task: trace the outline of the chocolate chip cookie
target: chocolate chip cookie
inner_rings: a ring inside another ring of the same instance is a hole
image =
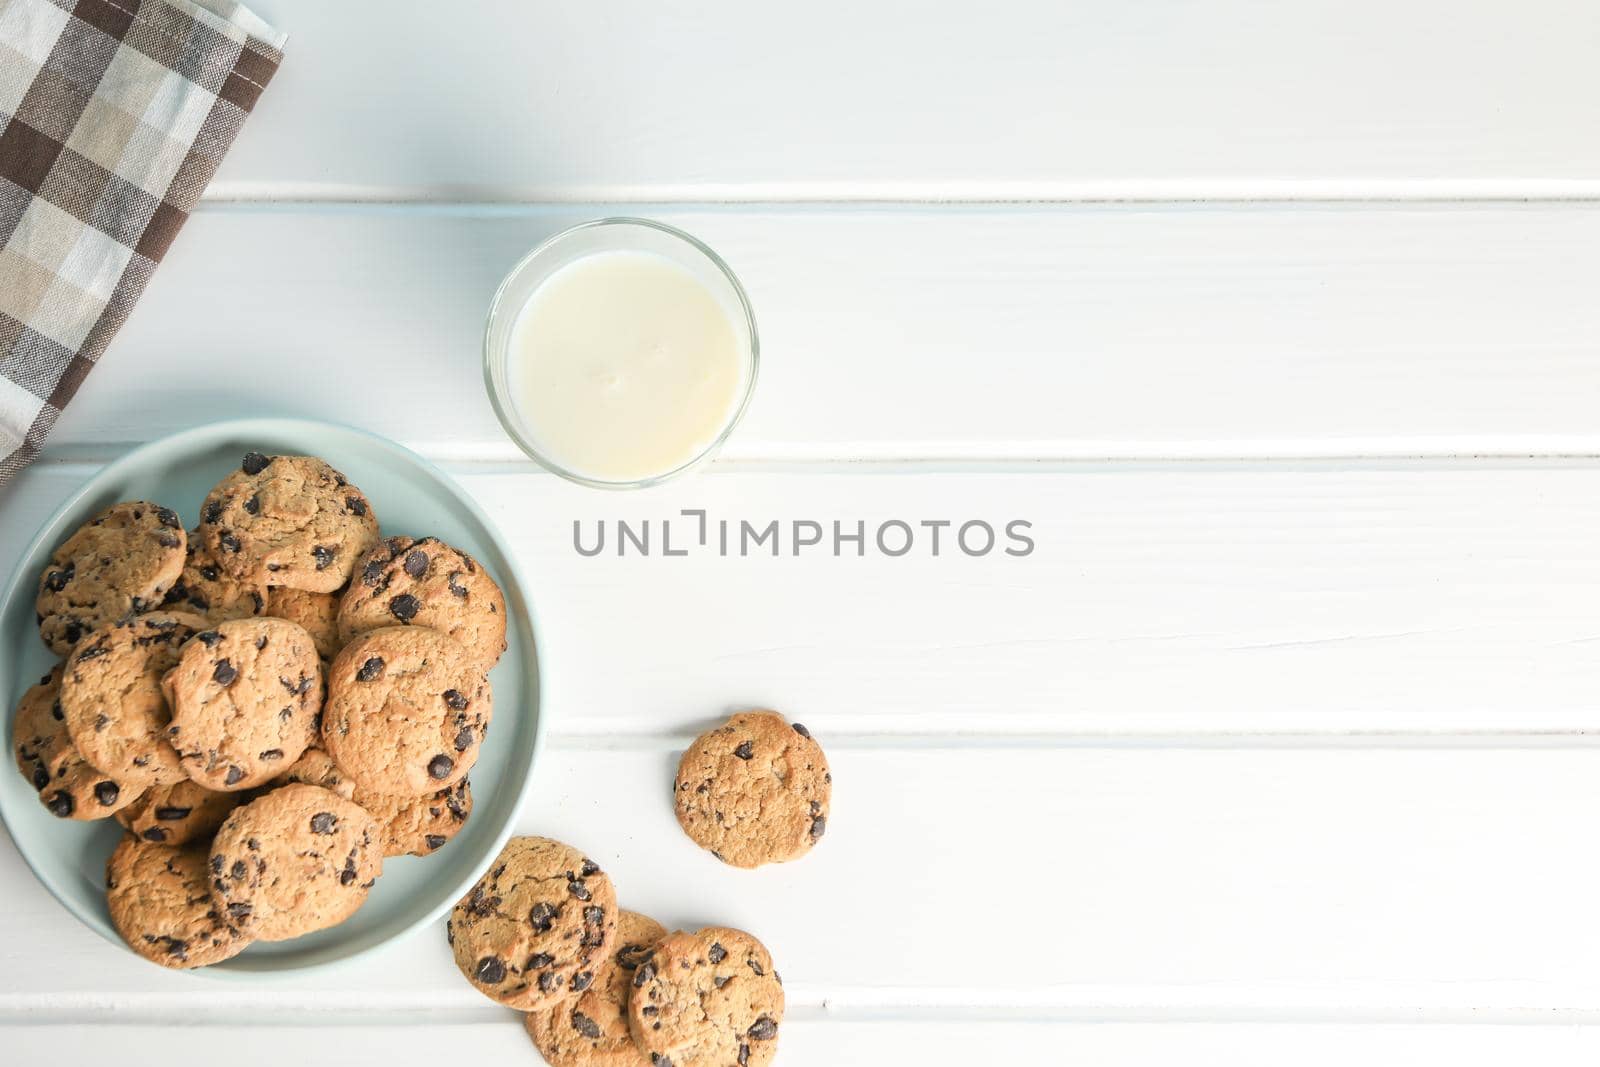
[[[299,758],[315,739],[323,693],[321,663],[308,632],[290,621],[270,617],[231,620],[200,632],[184,647],[178,664],[162,679],[172,716],[166,734],[190,779],[217,791],[247,789],[265,783]]]
[[[323,724],[323,746],[342,770],[363,789],[390,796],[416,796],[434,793],[462,779],[476,761],[493,712],[489,682],[458,642],[436,631],[420,627],[392,627],[364,633],[342,649],[328,670],[328,695]]]
[[[740,930],[710,926],[695,933],[674,932],[661,940],[634,972],[628,1008],[631,1033],[654,1067],[725,1067],[763,1067],[774,1059],[785,1003],[783,989],[768,951],[756,938]]]
[[[575,999],[594,984],[615,945],[618,912],[613,884],[598,866],[571,847],[543,837],[517,837],[510,840],[489,871],[456,906],[446,927],[457,965],[474,987],[497,1002],[526,1011],[547,1010]]]
[[[82,637],[94,630],[158,607],[170,586],[179,578],[184,565],[186,536],[178,516],[170,509],[148,502],[115,503],[74,532],[52,555],[39,580],[36,608],[42,640],[56,653],[65,656]]]
[[[107,863],[108,910],[114,927],[133,951],[148,960],[170,968],[192,968],[216,963],[238,955],[253,939],[225,917],[213,901],[207,886],[207,854],[203,848],[174,848],[124,836]]]
[[[59,698],[69,733],[85,760],[136,792],[150,785],[173,784],[187,777],[176,753],[165,738],[170,713],[161,685],[162,676],[177,663],[182,644],[207,625],[202,617],[184,613],[153,612],[94,631],[79,642],[65,664]]]
[[[12,730],[13,748],[18,768],[39,794],[41,802],[56,817],[79,820],[104,818],[135,802],[138,792],[93,767],[81,757],[67,730],[58,697],[63,667],[58,665],[36,685],[26,690],[16,710]]]
[[[319,593],[279,586],[271,589],[267,599],[267,614],[294,622],[302,627],[310,634],[319,656],[325,661],[332,660],[344,643],[340,636],[337,619],[340,601],[340,593]]]
[[[294,783],[279,788],[235,810],[224,822],[211,845],[209,867],[211,892],[219,908],[236,926],[265,941],[284,940],[341,923],[360,907],[382,869],[377,823],[363,808],[324,788]]]
[[[359,634],[390,625],[417,625],[439,630],[458,640],[485,672],[492,667],[506,648],[506,607],[501,589],[472,557],[435,538],[389,537],[364,557],[340,603],[338,622],[341,640],[347,642]]]
[[[267,456],[254,452],[245,455],[240,467],[214,487],[201,508],[200,534],[206,551],[234,578],[330,593],[344,586],[358,562],[378,540],[378,521],[365,495],[336,470],[318,458],[303,456]]]
[[[635,970],[667,932],[658,922],[634,912],[622,909],[618,923],[617,948],[603,964],[594,983],[576,1000],[545,1011],[527,1013],[523,1023],[541,1055],[553,1067],[650,1067],[649,1061],[636,1045],[630,1033],[626,1007]]]
[[[439,849],[458,833],[471,813],[473,802],[468,779],[464,778],[454,785],[428,795],[395,797],[358,788],[323,749],[310,748],[275,783],[301,782],[329,789],[365,808],[379,824],[384,856],[427,855]]]
[[[832,777],[824,753],[805,727],[768,710],[735,714],[727,723],[700,736],[682,756],[674,785],[675,813],[687,836],[730,865],[747,868],[794,859],[806,853],[824,835],[829,811]]]
[[[224,572],[206,550],[196,529],[188,534],[186,561],[180,576],[166,593],[163,604],[167,610],[190,611],[205,617],[213,623],[265,614],[267,610],[267,587],[264,583],[251,580],[239,580]]]
[[[220,792],[209,790],[193,781],[186,780],[172,785],[152,787],[114,815],[130,833],[148,842],[176,846],[209,839],[227,817],[245,799],[239,792]]]

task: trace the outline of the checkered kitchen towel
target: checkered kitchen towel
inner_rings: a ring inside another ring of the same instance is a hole
[[[121,326],[281,60],[283,36],[231,0],[0,0],[0,484],[33,459],[54,421]]]

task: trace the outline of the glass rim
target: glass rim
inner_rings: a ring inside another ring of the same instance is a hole
[[[641,489],[664,483],[694,469],[715,454],[740,424],[753,396],[760,365],[759,342],[754,314],[748,297],[736,274],[712,248],[692,235],[669,224],[632,216],[609,216],[572,225],[541,241],[506,273],[490,302],[484,326],[483,369],[486,392],[502,428],[523,453],[547,470],[577,484],[600,489]],[[721,432],[696,455],[670,470],[644,478],[624,480],[597,479],[572,470],[551,459],[523,435],[509,398],[504,397],[495,380],[497,360],[503,363],[509,347],[497,350],[492,343],[494,323],[505,311],[509,289],[522,274],[560,243],[582,232],[610,226],[633,226],[647,228],[684,242],[707,259],[725,279],[737,299],[748,337],[748,371],[741,396]]]

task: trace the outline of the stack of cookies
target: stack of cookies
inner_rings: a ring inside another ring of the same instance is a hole
[[[707,927],[693,933],[671,932],[647,916],[619,909],[614,884],[601,868],[573,847],[542,837],[513,837],[489,871],[457,905],[446,927],[455,960],[468,982],[489,998],[524,1012],[524,1024],[539,1052],[556,1067],[760,1067],[773,1061],[785,1003],[782,982],[768,951],[754,936],[728,927]]]
[[[42,639],[63,658],[18,704],[13,734],[17,764],[49,811],[65,820],[116,817],[128,831],[107,864],[108,904],[113,923],[135,952],[166,967],[195,967],[228,959],[256,940],[285,940],[339,923],[359,909],[389,856],[432,853],[458,832],[472,809],[468,775],[482,747],[493,710],[487,673],[505,649],[505,602],[497,584],[470,556],[434,538],[382,537],[373,507],[363,492],[320,458],[252,453],[203,500],[198,526],[189,532],[171,508],[145,502],[116,503],[89,521],[58,547],[41,577],[36,605]]]

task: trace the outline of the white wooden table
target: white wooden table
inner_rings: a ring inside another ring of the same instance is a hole
[[[1592,1063],[1600,1051],[1600,750],[1600,136],[1600,7],[1583,0],[1307,0],[748,3],[256,0],[292,36],[284,69],[121,337],[57,427],[45,460],[0,494],[0,546],[13,555],[72,487],[130,444],[221,416],[283,412],[362,424],[438,459],[483,503],[517,547],[547,628],[551,741],[521,828],[578,842],[614,873],[628,903],[673,925],[723,921],[759,932],[789,979],[783,1064]],[[725,255],[749,287],[763,334],[763,376],[750,416],[714,468],[678,485],[630,496],[580,490],[530,468],[498,431],[478,375],[480,320],[496,281],[531,244],[569,222],[611,213],[648,214],[695,232]],[[537,1062],[518,1024],[461,981],[436,930],[331,974],[244,986],[160,972],[106,945],[51,900],[7,843],[0,853],[0,1062],[168,1063],[176,1043],[231,1065]],[[808,723],[827,746],[838,780],[828,840],[803,863],[745,874],[693,851],[675,829],[664,790],[677,749],[731,705],[771,704]],[[733,520],[1029,519],[1039,547],[1031,556],[581,558],[571,547],[572,520],[660,518],[697,506]]]

